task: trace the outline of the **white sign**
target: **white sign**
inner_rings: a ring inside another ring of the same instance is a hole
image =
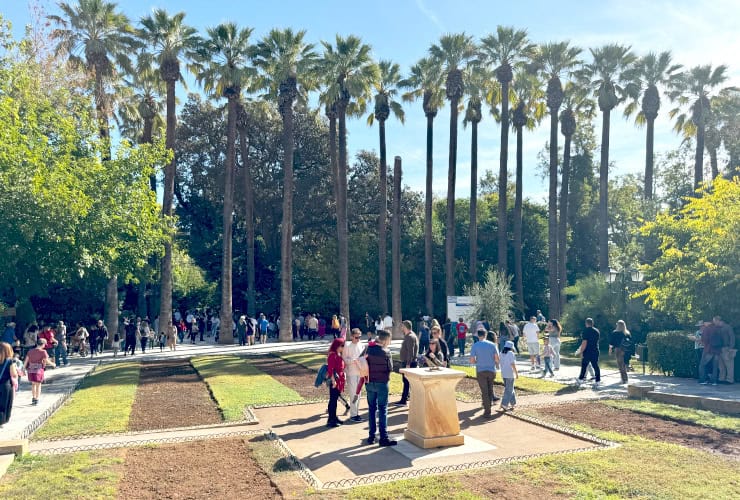
[[[447,316],[451,321],[456,322],[461,316],[468,325],[473,317],[473,310],[475,306],[473,297],[469,296],[447,296]]]

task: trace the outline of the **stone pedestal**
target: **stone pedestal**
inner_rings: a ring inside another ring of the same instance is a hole
[[[410,384],[411,395],[408,416],[408,426],[404,434],[405,439],[423,449],[450,446],[464,445],[464,437],[460,432],[459,418],[456,405],[455,388],[460,379],[465,378],[465,373],[447,368],[436,370],[431,370],[427,368],[406,368],[399,371],[406,376]]]

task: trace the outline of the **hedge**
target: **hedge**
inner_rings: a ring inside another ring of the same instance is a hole
[[[696,377],[698,365],[694,348],[694,342],[688,338],[689,333],[680,331],[669,331],[667,332],[653,332],[648,334],[646,340],[648,348],[648,364],[651,370],[659,371],[666,375],[687,378]]]

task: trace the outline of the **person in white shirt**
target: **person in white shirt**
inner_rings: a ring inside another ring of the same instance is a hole
[[[537,359],[539,356],[539,336],[540,330],[536,321],[536,317],[532,316],[527,324],[524,326],[523,331],[527,344],[532,369],[540,369],[539,363]]]
[[[383,329],[388,330],[386,331],[392,332],[393,328],[393,320],[391,316],[387,314],[386,314],[384,318],[383,319]]]
[[[357,422],[362,422],[363,420],[359,415],[359,404],[360,398],[354,398],[360,379],[360,372],[359,359],[363,354],[365,350],[365,346],[361,339],[362,334],[360,329],[354,327],[351,331],[350,340],[346,342],[342,353],[342,357],[345,363],[346,385],[348,393],[351,397],[350,412],[350,420]]]
[[[214,337],[217,336],[219,330],[220,322],[220,317],[214,314],[211,320],[212,328],[212,334]]]

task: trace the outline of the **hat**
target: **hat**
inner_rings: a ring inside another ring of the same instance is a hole
[[[514,343],[511,341],[506,341],[504,345],[504,348],[508,348],[513,349],[514,347]]]

